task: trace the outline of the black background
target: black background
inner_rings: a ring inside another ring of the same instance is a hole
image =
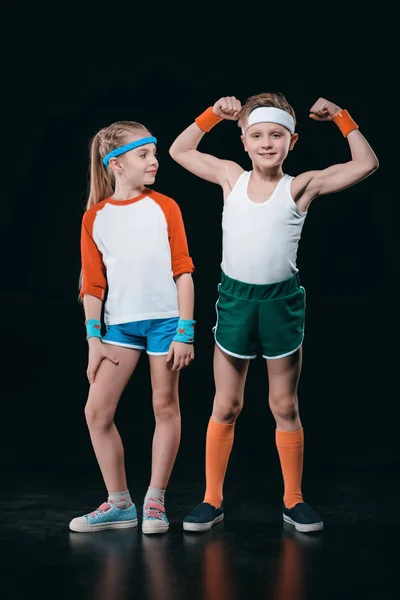
[[[0,438],[0,464],[5,467],[97,469],[83,414],[87,393],[84,315],[77,298],[80,263],[80,226],[87,195],[89,140],[98,129],[117,120],[130,119],[144,123],[158,139],[160,169],[153,188],[174,198],[180,205],[195,266],[196,360],[181,376],[182,441],[176,467],[198,469],[199,481],[203,475],[205,429],[211,412],[214,390],[212,368],[214,309],[220,272],[222,195],[219,188],[186,172],[169,157],[168,148],[176,136],[201,112],[223,95],[236,95],[243,103],[248,96],[264,91],[283,92],[296,111],[299,141],[283,167],[291,175],[349,160],[349,147],[334,124],[310,121],[308,111],[320,95],[348,109],[381,161],[379,171],[350,189],[315,200],[305,222],[298,258],[301,280],[307,291],[307,313],[303,371],[299,390],[301,415],[306,437],[306,459],[311,470],[345,465],[385,467],[398,462],[398,277],[398,103],[394,83],[393,38],[387,16],[377,12],[369,23],[336,7],[324,18],[303,10],[301,22],[288,6],[280,15],[257,15],[256,7],[244,6],[234,15],[231,7],[209,9],[193,6],[195,17],[171,8],[119,6],[36,7],[20,5],[7,8],[3,62],[2,176],[1,245],[2,434]],[[234,457],[250,467],[255,459],[265,465],[276,461],[273,420],[268,408],[268,384],[263,359],[256,359],[249,369],[244,410],[238,421]],[[153,422],[148,362],[143,355],[117,411],[117,423],[123,438],[128,466],[137,461],[149,468]],[[222,123],[203,139],[201,149],[251,168],[235,123]]]

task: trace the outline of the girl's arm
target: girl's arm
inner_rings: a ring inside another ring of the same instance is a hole
[[[101,337],[94,336],[88,338],[88,359],[87,376],[90,384],[94,384],[96,373],[103,359],[109,360],[117,366],[119,362],[112,349],[102,344]],[[102,306],[102,301],[98,298],[88,294],[84,294],[83,299],[83,303],[86,323],[90,319],[97,320],[100,325]],[[101,333],[99,324],[99,334]]]
[[[89,294],[84,294],[83,299],[83,304],[85,316],[85,320],[94,319],[100,321],[101,317],[102,305],[102,300],[96,297]]]
[[[175,279],[178,294],[179,316],[178,327],[176,335],[170,346],[166,359],[167,363],[171,362],[171,371],[178,371],[188,366],[194,360],[194,349],[193,345],[194,339],[194,327],[195,323],[193,319],[194,309],[194,289],[193,280],[191,274],[187,272],[176,276]],[[179,337],[183,340],[179,342]]]
[[[194,286],[192,276],[190,273],[183,273],[175,278],[177,289],[178,297],[179,315],[180,319],[185,320],[193,320],[194,310]]]

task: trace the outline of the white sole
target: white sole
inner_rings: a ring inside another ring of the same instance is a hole
[[[154,523],[148,522],[146,522],[142,524],[142,533],[147,534],[160,534],[165,533],[169,531],[169,525],[163,522],[152,522]]]
[[[69,530],[81,533],[90,532],[94,532],[109,529],[119,529],[132,528],[138,526],[138,520],[134,518],[134,520],[105,523],[94,525],[81,525],[79,524],[75,525],[71,522],[69,525]]]
[[[310,532],[319,531],[323,529],[324,525],[322,521],[316,523],[310,524],[303,524],[297,523],[291,519],[291,518],[284,514],[283,515],[283,520],[287,523],[291,524],[295,527],[297,531],[305,533]]]
[[[205,523],[195,523],[187,522],[183,521],[183,529],[186,531],[199,532],[203,532],[211,530],[212,527],[216,524],[220,522],[224,519],[224,514],[221,514],[212,521]]]

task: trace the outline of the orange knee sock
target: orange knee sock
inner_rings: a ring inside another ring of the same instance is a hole
[[[292,508],[298,503],[303,501],[301,489],[301,484],[303,468],[304,436],[303,427],[297,431],[291,432],[284,432],[276,429],[276,444],[280,460],[284,484],[284,503],[287,508]]]
[[[225,424],[219,423],[212,418],[210,418],[207,431],[206,446],[206,491],[204,501],[218,508],[221,506],[223,498],[223,485],[228,463],[234,440],[234,431],[235,423],[229,424]]]

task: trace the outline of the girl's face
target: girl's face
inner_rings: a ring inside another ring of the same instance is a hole
[[[154,143],[149,143],[133,149],[120,156],[116,157],[112,166],[117,177],[121,177],[133,186],[150,185],[154,183],[159,164],[156,155],[156,147]],[[150,135],[148,132],[143,134],[128,136],[125,142],[127,144]]]
[[[266,168],[276,167],[282,164],[288,153],[293,147],[298,137],[297,133],[292,135],[285,127],[274,123],[258,123],[249,127],[242,139],[244,147],[253,163],[255,165],[261,168]]]

